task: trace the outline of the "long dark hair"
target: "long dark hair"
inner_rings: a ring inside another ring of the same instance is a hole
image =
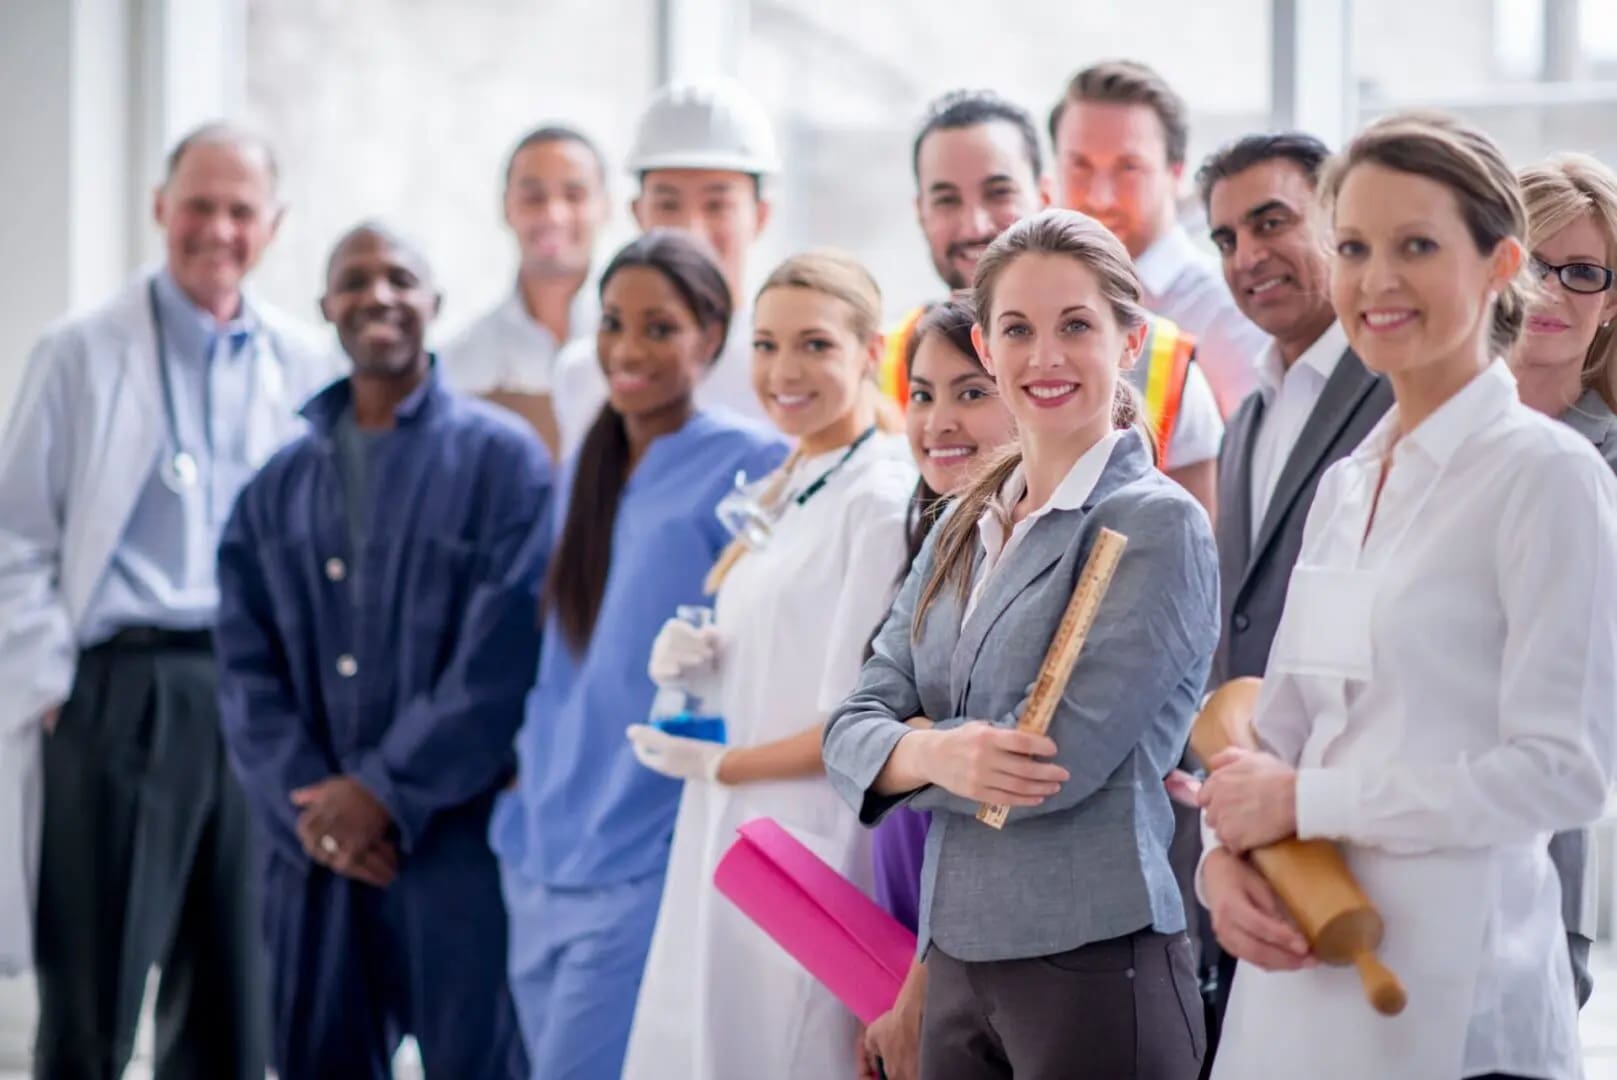
[[[930,335],[939,335],[955,350],[980,370],[982,366],[971,337],[971,329],[975,320],[974,310],[956,299],[927,305],[906,343],[904,360],[906,376],[912,377],[914,364],[922,341]],[[900,581],[907,577],[928,535],[947,503],[947,494],[933,490],[922,475],[918,480],[910,501],[906,525],[906,557]]]
[[[610,568],[612,539],[620,498],[630,470],[630,449],[624,418],[608,403],[603,406],[580,446],[564,527],[545,582],[543,608],[556,614],[566,643],[577,654],[587,645],[598,617]],[[654,270],[669,282],[703,331],[719,328],[711,363],[722,353],[733,308],[732,296],[717,263],[704,244],[687,234],[672,230],[654,230],[634,240],[617,253],[602,273],[599,285],[601,296],[616,273],[633,267]]]

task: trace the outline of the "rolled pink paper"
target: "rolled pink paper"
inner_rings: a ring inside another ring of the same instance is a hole
[[[759,818],[738,827],[739,836],[717,865],[714,879],[716,888],[820,981],[866,1025],[891,1009],[916,951],[916,937],[772,819]]]

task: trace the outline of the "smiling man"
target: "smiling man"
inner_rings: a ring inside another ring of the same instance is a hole
[[[214,550],[235,494],[263,461],[298,428],[295,408],[328,371],[295,325],[253,296],[244,284],[283,219],[274,155],[262,140],[230,125],[210,123],[175,145],[152,207],[165,242],[163,266],[138,274],[101,308],[48,329],[32,353],[0,449],[0,790],[8,831],[41,821],[29,797],[43,800],[42,846],[36,863],[32,836],[0,834],[0,971],[26,965],[29,944],[37,959],[40,1014],[34,1069],[42,1077],[117,1076],[130,1056],[149,970],[162,969],[156,1004],[157,1076],[264,1077],[263,999],[252,874],[256,858],[250,821],[219,741],[210,635],[216,604]],[[38,867],[38,919],[21,893]]]
[[[596,240],[608,217],[604,161],[597,147],[584,134],[564,126],[550,124],[523,135],[507,159],[503,200],[504,219],[519,249],[519,265],[514,286],[504,299],[439,351],[445,376],[456,389],[480,395],[523,416],[555,454],[560,437],[552,401],[552,382],[558,354],[567,341],[592,337],[599,317],[599,301],[588,279]]]
[[[1051,195],[1033,119],[1023,108],[988,90],[955,90],[930,103],[912,145],[912,165],[917,187],[915,212],[940,281],[952,291],[969,290],[980,254],[1010,225],[1049,206]],[[1168,319],[1152,316],[1143,354],[1128,376],[1142,394],[1157,442],[1158,464],[1213,513],[1216,456],[1223,427],[1210,386],[1198,363],[1195,342]],[[907,342],[924,309],[916,309],[890,331],[879,374],[883,390],[902,406],[908,406]]]
[[[1263,344],[1262,333],[1238,310],[1216,272],[1177,220],[1177,199],[1189,137],[1187,104],[1156,71],[1137,61],[1112,59],[1077,72],[1049,116],[1049,131],[1057,160],[1061,204],[1098,218],[1126,245],[1142,281],[1145,307],[1178,323],[1197,338],[1197,357],[1205,368],[1224,414],[1228,415],[1253,385],[1251,361]]]
[[[255,815],[271,843],[264,876],[264,923],[273,972],[273,1061],[281,1076],[386,1077],[399,1034],[415,1034],[428,1077],[519,1077],[527,1075],[505,979],[505,914],[486,830],[493,797],[513,772],[512,743],[536,665],[538,588],[543,568],[551,470],[537,437],[500,409],[446,390],[422,341],[441,300],[420,252],[382,226],[365,224],[343,237],[330,258],[322,311],[335,328],[353,372],[314,398],[304,410],[313,431],[278,454],[243,491],[220,546],[220,702],[225,740]]]
[[[1317,205],[1316,184],[1329,150],[1318,140],[1301,132],[1247,136],[1216,151],[1202,166],[1196,177],[1229,291],[1245,316],[1270,336],[1256,360],[1258,386],[1231,416],[1220,458],[1217,534],[1221,580],[1221,637],[1209,682],[1211,689],[1234,677],[1263,676],[1316,488],[1324,471],[1355,448],[1391,405],[1390,385],[1367,369],[1350,348],[1328,297],[1328,241]],[[1219,956],[1209,1035],[1215,1039],[1234,970],[1233,958]],[[1191,818],[1182,814],[1176,845],[1188,854],[1198,846]],[[1210,933],[1203,937],[1204,967],[1218,948]]]

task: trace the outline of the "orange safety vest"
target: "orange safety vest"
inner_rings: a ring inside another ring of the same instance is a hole
[[[1146,414],[1156,438],[1157,461],[1160,468],[1169,468],[1168,450],[1176,426],[1189,369],[1195,355],[1195,338],[1169,319],[1154,315],[1148,317],[1148,334],[1139,360],[1128,376],[1144,398]],[[879,367],[878,380],[882,392],[903,410],[909,403],[909,381],[905,361],[909,341],[926,309],[917,306],[887,332],[885,350]]]
[[[878,383],[883,395],[894,401],[901,411],[907,408],[909,401],[909,383],[906,359],[910,338],[927,308],[923,306],[914,308],[887,332],[884,352],[878,370]]]
[[[1144,399],[1147,418],[1155,435],[1158,467],[1165,470],[1171,466],[1168,451],[1177,422],[1190,366],[1195,356],[1195,338],[1169,319],[1153,315],[1148,317],[1148,333],[1139,360],[1128,375]]]

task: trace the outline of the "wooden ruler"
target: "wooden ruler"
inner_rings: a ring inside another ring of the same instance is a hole
[[[1098,609],[1114,575],[1127,541],[1126,536],[1102,527],[1086,561],[1053,639],[1045,655],[1027,705],[1018,721],[1017,730],[1046,735],[1084,642],[1094,622]],[[995,829],[1002,829],[1010,810],[1009,806],[981,803],[976,815],[977,820]]]

